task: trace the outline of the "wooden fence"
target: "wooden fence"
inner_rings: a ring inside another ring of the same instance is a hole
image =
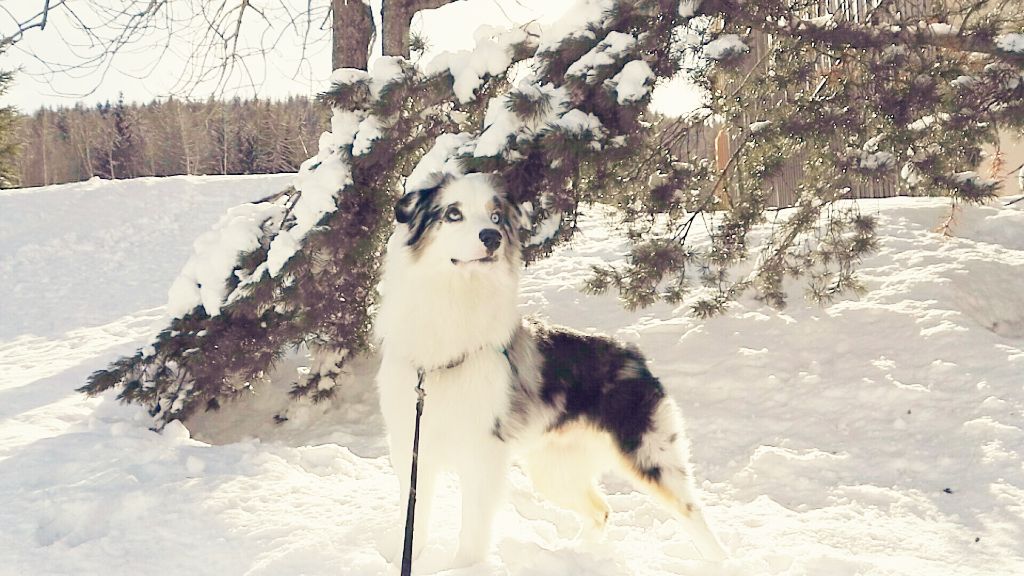
[[[769,205],[780,207],[793,205],[796,199],[795,188],[804,175],[802,167],[805,157],[799,155],[790,159],[769,182],[770,191]],[[682,158],[704,158],[715,159],[715,140],[720,127],[711,125],[691,130],[676,145],[674,151]],[[822,16],[827,13],[834,14],[836,18],[863,21],[874,3],[867,0],[822,0],[808,10],[808,17]],[[905,185],[901,187],[896,174],[880,176],[869,182],[859,182],[849,194],[850,198],[877,198],[890,197],[909,193]],[[752,69],[768,51],[772,41],[769,35],[755,31],[744,41],[750,49],[740,66],[748,70]],[[904,18],[911,19],[926,13],[930,0],[896,0],[893,10],[899,10]],[[739,119],[742,124],[747,125],[758,120],[757,110],[752,109]],[[831,64],[823,59],[819,65],[824,71]],[[732,150],[739,143],[733,141]],[[780,94],[780,98],[785,98],[786,94]]]

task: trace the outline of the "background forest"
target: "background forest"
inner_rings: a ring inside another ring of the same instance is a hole
[[[18,115],[14,120],[15,131],[14,142],[21,143],[11,170],[19,186],[37,186],[85,180],[95,176],[107,179],[173,175],[258,174],[295,171],[303,160],[316,153],[318,138],[328,121],[329,111],[310,97],[297,96],[280,101],[245,99],[191,101],[173,98],[141,104],[120,101],[90,106],[79,104],[72,107],[42,108],[29,115]]]

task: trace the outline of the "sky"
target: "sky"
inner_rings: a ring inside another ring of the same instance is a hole
[[[310,18],[310,41],[303,42],[306,21],[287,27],[289,9],[294,12],[306,4],[305,0],[274,0],[261,3],[266,21],[249,12],[240,42],[244,50],[274,43],[269,57],[249,57],[228,80],[222,83],[189,81],[202,66],[196,63],[212,52],[195,48],[202,44],[197,32],[176,34],[169,42],[164,20],[153,31],[125,46],[112,60],[63,72],[59,69],[94,53],[86,37],[72,34],[73,27],[61,14],[53,14],[46,30],[32,30],[0,59],[0,69],[20,69],[13,86],[0,103],[12,105],[27,113],[44,106],[72,106],[79,101],[87,105],[114,100],[123,92],[125,100],[142,102],[171,95],[203,99],[210,96],[284,98],[290,95],[313,95],[325,89],[330,70],[329,34],[318,30],[320,19]],[[557,19],[573,6],[571,0],[464,0],[418,14],[411,27],[426,37],[428,45],[425,61],[440,52],[473,48],[473,33],[482,25],[511,27],[535,20],[543,26]],[[656,90],[654,108],[671,115],[684,114],[700,104],[697,92],[677,80]],[[177,20],[176,29],[202,30],[203,10],[213,3],[200,0],[176,0],[167,19]],[[0,33],[7,35],[11,29],[10,11],[15,17],[33,14],[40,0],[0,0]],[[116,27],[98,25],[112,17],[108,7],[133,0],[94,1],[92,12],[77,13],[100,34],[112,34]]]

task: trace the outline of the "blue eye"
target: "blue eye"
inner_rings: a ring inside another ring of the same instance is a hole
[[[492,223],[496,224],[500,224],[502,220],[502,217],[500,213],[496,211],[491,214],[490,219]]]
[[[445,214],[445,219],[450,222],[457,222],[463,220],[463,215],[461,211],[453,206],[448,208]]]

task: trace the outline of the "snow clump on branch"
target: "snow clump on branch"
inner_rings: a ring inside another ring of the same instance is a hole
[[[598,71],[601,67],[614,65],[633,49],[636,45],[637,39],[630,34],[612,31],[606,37],[587,53],[570,65],[566,72],[567,76],[575,77],[590,84],[598,75]]]
[[[530,78],[522,80],[517,87],[509,93],[493,98],[489,101],[484,120],[484,127],[473,149],[473,157],[488,157],[502,155],[507,151],[509,145],[533,138],[537,132],[554,121],[568,110],[569,97],[565,87],[555,87],[550,84],[538,85],[535,79]]]
[[[1024,53],[1024,33],[1012,33],[998,36],[995,39],[996,46],[1007,52],[1020,53]]]
[[[482,26],[475,32],[476,48],[472,51],[464,50],[439,54],[426,65],[424,72],[429,75],[446,72],[451,74],[454,82],[454,92],[460,103],[472,101],[477,91],[487,77],[505,73],[513,61],[514,47],[528,40],[530,33],[525,29],[500,30],[489,26]]]
[[[579,0],[564,14],[560,20],[546,26],[539,42],[538,55],[548,52],[557,52],[567,40],[580,37],[591,38],[596,37],[591,28],[602,28],[607,14],[616,6],[617,2],[613,0]]]
[[[625,64],[620,72],[611,79],[611,85],[615,87],[618,104],[629,104],[643,99],[650,92],[652,84],[656,77],[648,64],[642,60],[634,60]]]
[[[218,316],[228,290],[224,280],[230,276],[240,254],[254,249],[259,246],[259,239],[265,223],[281,217],[285,207],[280,203],[263,202],[242,204],[229,209],[212,229],[200,235],[193,243],[193,253],[168,291],[167,314],[171,317],[180,317],[201,304],[210,317]]]
[[[743,53],[749,52],[749,47],[735,34],[725,34],[708,43],[705,47],[703,54],[707,59],[719,61],[728,59]]]

